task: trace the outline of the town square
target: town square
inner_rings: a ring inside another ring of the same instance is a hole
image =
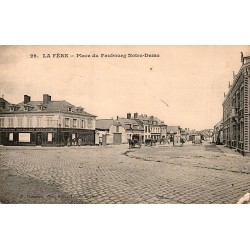
[[[130,47],[103,47],[65,46],[63,55],[71,55],[44,59],[41,55],[45,53],[55,55],[55,51],[63,51],[61,47],[56,50],[49,46],[6,47],[2,46],[0,51],[4,59],[15,51],[21,55],[13,61],[13,69],[9,69],[8,62],[0,72],[5,77],[0,100],[0,152],[1,156],[0,171],[0,203],[69,204],[75,203],[84,204],[226,204],[249,203],[250,183],[250,120],[249,115],[250,93],[250,55],[247,47],[199,46],[191,48],[187,46],[180,47],[156,46],[144,48]],[[211,75],[207,75],[203,65],[197,61],[201,52],[207,55],[213,55],[205,64],[210,65]],[[107,57],[89,57],[81,60],[75,55],[84,49],[85,53],[97,55],[106,50]],[[124,55],[137,54],[142,56],[137,57],[119,57]],[[223,75],[225,68],[230,72],[227,80]],[[184,76],[189,79],[189,86],[182,81]],[[217,81],[228,81],[225,88]],[[23,65],[27,65],[28,71],[23,71]],[[184,73],[180,73],[177,67],[182,67]],[[213,66],[215,60],[219,66]],[[183,54],[188,62],[183,61]],[[235,63],[230,57],[235,56]],[[159,55],[154,57],[144,55]],[[189,53],[190,48],[194,54]],[[244,53],[239,49],[245,49]]]

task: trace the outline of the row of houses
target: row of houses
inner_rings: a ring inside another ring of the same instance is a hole
[[[89,145],[110,144],[119,144],[126,143],[135,135],[139,135],[144,143],[148,139],[152,139],[156,141],[169,138],[179,143],[181,135],[187,140],[190,133],[189,129],[181,129],[180,126],[168,126],[161,120],[154,116],[143,115],[127,113],[126,117],[121,117],[117,116],[116,119],[96,119],[96,116],[85,111],[83,107],[78,107],[64,100],[60,101],[54,101],[49,94],[44,94],[42,101],[33,101],[30,96],[24,95],[23,101],[17,104],[13,104],[5,100],[3,96],[0,99],[0,145],[23,145],[62,146],[76,144],[80,140],[82,145]]]
[[[140,115],[136,112],[132,117],[131,113],[127,113],[126,118],[117,116],[117,119],[97,119],[96,124],[96,136],[101,138],[102,144],[116,144],[127,143],[134,135],[139,136],[144,143],[146,139],[151,139],[155,141],[159,141],[161,139],[167,139],[171,135],[175,135],[175,140],[179,141],[181,134],[181,130],[180,126],[168,126],[162,121],[158,118],[154,116],[149,116],[144,114]]]
[[[223,109],[223,113],[222,118],[214,127],[214,142],[218,144],[223,144],[226,146],[236,150],[244,155],[250,156],[250,54],[246,54],[245,57],[241,52],[241,59],[242,65],[238,73],[236,74],[233,73],[233,81],[229,83],[229,89],[227,94],[224,94]]]

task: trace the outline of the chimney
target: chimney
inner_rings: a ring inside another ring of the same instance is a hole
[[[43,104],[49,104],[47,103],[51,102],[51,96],[47,94],[43,94]]]
[[[117,116],[117,122],[119,120],[119,116]]]
[[[4,99],[2,98],[1,97],[0,107],[3,109],[7,108],[6,107],[6,103]]]
[[[31,101],[31,97],[27,95],[24,95],[24,104],[26,104]]]
[[[127,119],[131,119],[131,113],[127,113]]]
[[[134,119],[138,119],[138,113],[136,113],[138,112],[134,113]]]

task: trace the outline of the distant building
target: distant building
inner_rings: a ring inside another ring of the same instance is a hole
[[[50,95],[44,93],[42,101],[32,101],[30,96],[24,94],[24,98],[23,102],[16,104],[12,104],[8,102],[3,98],[0,99],[0,144],[7,145],[25,145],[58,146],[66,145],[67,143],[74,144],[80,139],[82,140],[82,145],[91,145],[95,144],[95,128],[96,116],[88,113],[81,107],[77,107],[64,100],[62,101],[52,101]]]
[[[238,151],[244,155],[250,155],[250,116],[250,55],[243,55],[242,53],[241,58],[242,65],[238,73],[233,75],[233,82],[229,84],[229,90],[225,97],[223,104],[223,142],[225,145]]]
[[[116,120],[112,119],[97,119],[96,122],[96,144],[108,145],[111,144],[118,145],[123,143],[127,143],[127,136],[125,128],[123,127],[119,121],[119,120],[118,116]]]
[[[223,121],[222,119],[214,126],[213,137],[213,141],[214,143],[219,145],[222,144],[223,144]]]
[[[158,118],[154,116],[149,116],[145,114],[138,115],[138,113],[134,113],[134,115],[132,118],[131,113],[127,113],[127,117],[131,117],[130,118],[135,120],[144,130],[144,132],[142,136],[142,141],[145,142],[145,140],[150,139],[152,139],[158,141],[162,138],[166,138],[167,134],[167,125],[162,121]]]
[[[172,143],[174,139],[174,142],[178,142],[176,143],[180,142],[181,133],[181,129],[180,126],[167,126],[167,134],[170,138],[170,140]]]
[[[118,117],[118,120],[123,128],[125,128],[126,135],[127,139],[127,141],[132,138],[133,135],[139,135],[142,139],[143,141],[144,135],[144,129],[142,125],[135,119],[131,118],[131,113],[128,113],[127,116],[127,118],[124,118]]]

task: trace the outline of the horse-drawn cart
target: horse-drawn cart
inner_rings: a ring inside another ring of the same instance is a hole
[[[139,147],[140,149],[142,140],[140,135],[132,135],[132,138],[128,140],[129,146],[129,148],[132,148]]]

